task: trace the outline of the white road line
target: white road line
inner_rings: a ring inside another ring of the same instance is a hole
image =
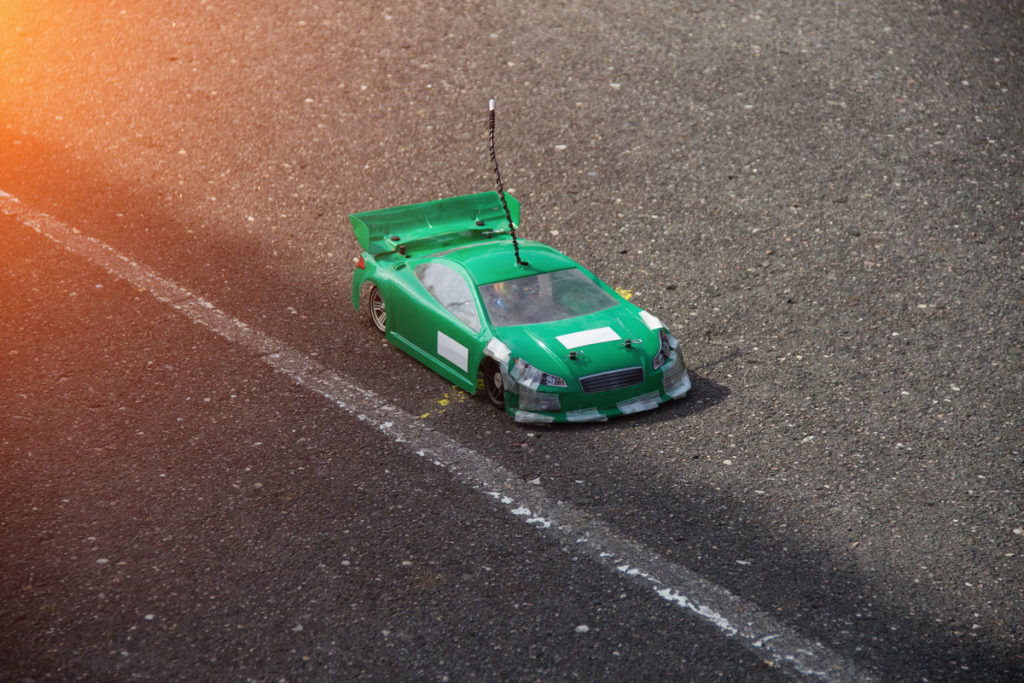
[[[869,681],[875,678],[845,658],[772,618],[768,613],[687,568],[665,560],[649,548],[620,534],[612,527],[571,504],[550,498],[540,486],[532,485],[487,456],[464,447],[345,376],[216,308],[212,303],[139,264],[109,246],[52,217],[23,206],[18,199],[0,190],[0,210],[71,252],[175,308],[191,320],[255,354],[274,369],[321,396],[446,470],[465,484],[493,498],[512,515],[674,605],[708,623],[775,664],[824,681]]]

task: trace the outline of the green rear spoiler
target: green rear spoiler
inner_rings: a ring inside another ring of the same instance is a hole
[[[401,244],[450,234],[492,231],[501,231],[507,227],[507,221],[498,192],[486,192],[352,214],[349,216],[358,242],[364,250],[374,256],[396,250]],[[508,194],[504,195],[514,224],[518,226],[520,211],[520,202]]]

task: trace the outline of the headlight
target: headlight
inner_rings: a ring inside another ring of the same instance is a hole
[[[661,368],[669,359],[671,355],[671,349],[670,336],[666,330],[663,328],[659,330],[660,347],[652,362],[654,370]]]
[[[533,390],[540,386],[544,386],[560,388],[565,388],[568,386],[565,380],[561,377],[544,372],[532,366],[522,359],[516,359],[510,373],[511,377],[517,382],[528,389]]]

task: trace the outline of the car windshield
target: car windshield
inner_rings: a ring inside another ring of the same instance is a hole
[[[613,306],[618,302],[576,267],[563,270],[535,275],[479,286],[480,294],[492,324],[499,327],[550,322],[593,313]]]

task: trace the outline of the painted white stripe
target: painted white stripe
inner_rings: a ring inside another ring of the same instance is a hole
[[[570,349],[605,342],[618,340],[622,338],[610,327],[603,327],[589,330],[585,330],[557,336],[558,341],[562,343],[565,348]]]
[[[105,244],[49,216],[24,207],[18,199],[0,190],[0,211],[119,278],[167,303],[191,320],[258,355],[268,365],[400,443],[407,444],[417,454],[446,469],[453,477],[494,499],[512,515],[674,605],[716,627],[723,635],[740,640],[745,646],[776,663],[824,681],[869,681],[874,679],[850,661],[774,619],[770,614],[683,566],[665,560],[650,549],[626,537],[585,510],[550,498],[540,486],[532,485],[490,458],[464,447],[332,369],[216,308],[212,303],[139,264]]]

